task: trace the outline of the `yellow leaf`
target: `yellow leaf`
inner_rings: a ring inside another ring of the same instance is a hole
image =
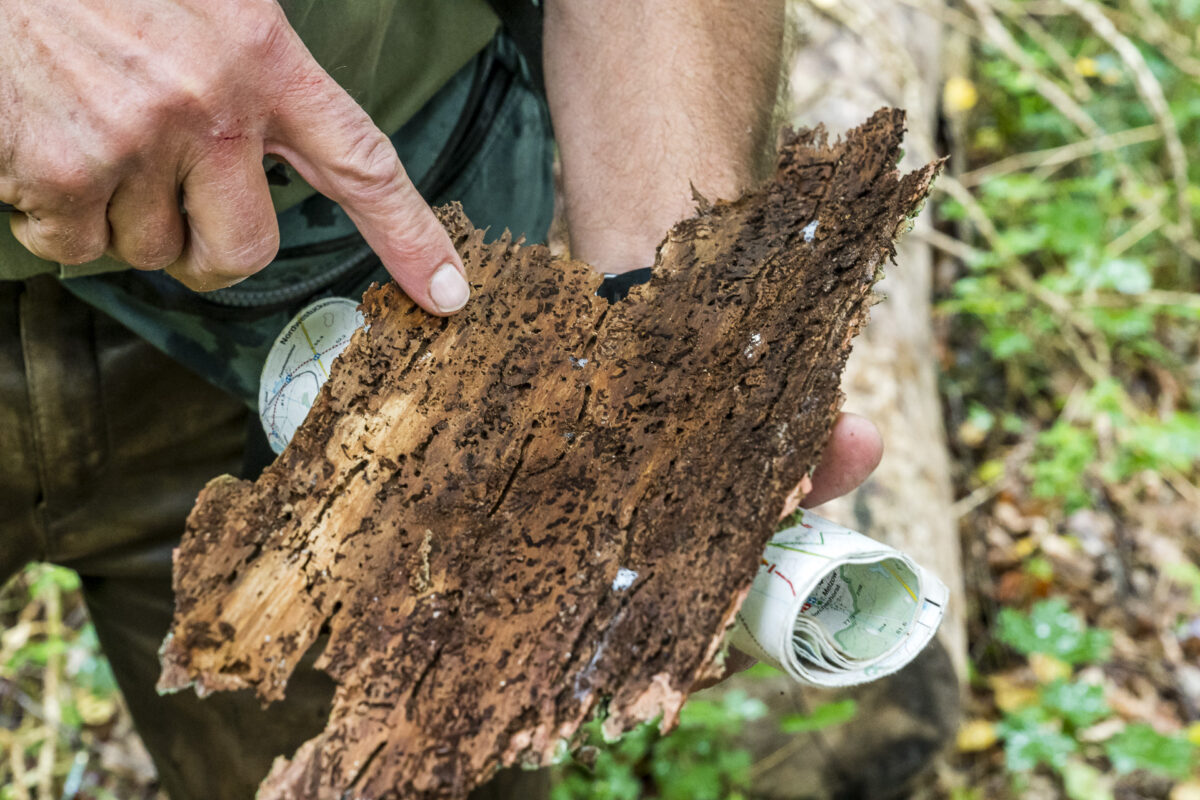
[[[85,690],[80,690],[75,697],[75,705],[83,722],[89,726],[101,725],[109,721],[117,711],[117,704],[114,699],[97,696]]]
[[[988,720],[980,719],[966,721],[961,725],[957,734],[956,743],[959,752],[977,752],[989,749],[996,743],[998,738],[995,729],[994,723]]]
[[[1038,701],[1038,694],[1036,689],[1025,686],[1016,681],[1001,675],[995,675],[988,678],[989,685],[993,692],[995,705],[1002,711],[1011,712],[1032,705]]]
[[[960,113],[968,110],[975,106],[978,100],[978,91],[971,80],[962,76],[953,76],[946,81],[943,93],[943,104],[946,110],[951,113]]]
[[[1024,559],[1036,552],[1040,544],[1032,537],[1026,537],[1017,541],[1013,548],[1013,555],[1019,559]]]
[[[1186,732],[1188,740],[1195,746],[1200,747],[1200,721],[1192,724],[1187,728]]]
[[[1178,784],[1171,789],[1169,795],[1169,800],[1200,800],[1200,781],[1194,780],[1190,780],[1183,783]]]
[[[1096,77],[1099,73],[1097,62],[1093,59],[1088,57],[1080,57],[1075,63],[1075,68],[1078,74],[1084,77]]]
[[[1073,671],[1070,665],[1050,655],[1034,652],[1028,656],[1029,664],[1039,683],[1048,684],[1059,678],[1065,679],[1070,677]]]
[[[977,468],[975,478],[982,484],[989,484],[999,479],[1005,475],[1006,469],[1005,463],[1000,459],[993,459],[984,462]]]

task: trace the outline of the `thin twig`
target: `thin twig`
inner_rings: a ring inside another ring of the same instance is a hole
[[[975,39],[981,38],[981,34],[976,20],[958,9],[939,0],[931,3],[927,0],[900,0],[901,4],[911,7],[934,19],[952,29]]]
[[[62,654],[58,648],[50,648],[43,676],[43,701],[45,720],[45,738],[38,754],[37,769],[38,800],[56,800],[53,788],[54,769],[56,764],[58,739],[58,729],[61,719],[60,689],[63,665]],[[60,641],[62,636],[62,611],[60,590],[53,581],[47,581],[48,590],[42,598],[46,623],[45,635],[51,643]]]
[[[1120,32],[1111,21],[1096,5],[1085,0],[1060,0],[1067,6],[1076,12],[1092,29],[1097,35],[1112,47],[1133,75],[1135,87],[1162,129],[1167,156],[1170,163],[1175,190],[1178,219],[1183,235],[1190,238],[1193,232],[1190,204],[1187,194],[1188,184],[1188,167],[1186,154],[1181,141],[1177,124],[1170,110],[1161,85],[1153,74],[1141,53],[1129,38]]]
[[[999,479],[980,486],[967,495],[953,502],[949,510],[950,517],[955,520],[959,520],[966,516],[1001,492],[1006,485],[1004,480]]]
[[[14,800],[30,800],[27,784],[27,774],[25,766],[25,747],[21,737],[15,733],[0,728],[0,742],[7,747],[9,754],[9,767],[12,774],[11,786],[14,791]]]
[[[1163,227],[1167,220],[1160,214],[1156,214],[1140,219],[1125,232],[1108,243],[1106,247],[1106,254],[1111,258],[1117,257],[1146,237]]]
[[[968,217],[991,248],[1005,263],[1005,270],[999,274],[1003,278],[1059,315],[1066,323],[1061,329],[1064,341],[1084,372],[1095,382],[1105,380],[1111,372],[1111,353],[1106,339],[1090,319],[1083,315],[1063,297],[1037,282],[1021,260],[1014,255],[1005,244],[994,224],[973,195],[952,176],[942,175],[934,189],[945,192],[963,205]]]
[[[1151,305],[1184,308],[1200,311],[1200,294],[1196,293],[1152,289],[1134,294],[1116,294],[1110,293],[1098,294],[1088,299],[1088,305],[1093,307],[1108,308],[1131,308],[1137,306]]]
[[[1055,37],[1049,33],[1036,17],[1028,13],[1026,8],[1009,0],[991,0],[994,6],[1008,17],[1036,43],[1055,64],[1065,79],[1070,83],[1075,97],[1082,103],[1091,99],[1092,91],[1077,69],[1075,60]]]
[[[1139,36],[1147,43],[1156,47],[1168,57],[1173,65],[1189,76],[1200,78],[1200,60],[1191,55],[1194,45],[1190,37],[1175,29],[1164,21],[1147,0],[1130,0],[1133,11],[1131,15],[1114,8],[1103,7],[1102,11],[1120,29],[1138,31]]]
[[[987,0],[965,0],[981,23],[985,36],[1009,58],[1032,82],[1037,91],[1088,137],[1103,137],[1104,132],[1091,116],[1061,87],[1042,73],[1032,58],[1020,45],[996,15]]]
[[[750,777],[752,782],[759,777],[785,761],[791,756],[808,749],[809,743],[804,736],[794,736],[774,751],[755,762],[750,768]]]
[[[966,187],[973,187],[995,178],[1015,172],[1044,166],[1065,164],[1089,156],[1156,140],[1161,137],[1161,128],[1157,125],[1146,125],[1075,142],[1062,146],[1015,154],[962,174],[959,179]]]
[[[993,11],[987,0],[964,0],[980,21],[986,38],[1010,58],[1029,79],[1036,90],[1088,138],[1101,138],[1106,134],[1090,115],[1061,87],[1042,73],[1033,59],[1020,45]],[[1142,196],[1140,183],[1133,171],[1122,159],[1116,159],[1112,164],[1128,201],[1143,217],[1152,214],[1156,208]],[[1164,228],[1173,244],[1190,257],[1200,248],[1190,233],[1190,228]]]

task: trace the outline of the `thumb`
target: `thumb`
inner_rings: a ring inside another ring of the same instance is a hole
[[[463,264],[444,228],[409,179],[388,137],[376,127],[364,110],[313,61],[307,79],[298,82],[304,89],[287,93],[293,102],[279,108],[266,144],[267,152],[285,158],[314,189],[340,204],[393,278],[418,305],[435,314],[450,314],[462,308],[471,295]]]

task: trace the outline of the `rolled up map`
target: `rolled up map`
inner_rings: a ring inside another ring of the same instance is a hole
[[[941,622],[949,589],[935,576],[896,549],[805,511],[797,524],[777,533],[767,545],[759,572],[741,608],[728,639],[742,651],[779,668],[797,681],[823,687],[858,685],[891,674],[910,662],[929,643]]]

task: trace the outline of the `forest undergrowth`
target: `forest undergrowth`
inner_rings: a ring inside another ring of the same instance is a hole
[[[1200,744],[1200,538],[1200,495],[1196,483],[1200,449],[1200,248],[1194,234],[1200,196],[1200,3],[1143,1],[966,2],[946,12],[948,25],[974,43],[966,70],[946,77],[943,102],[954,168],[943,186],[937,245],[948,255],[938,280],[942,385],[956,473],[970,610],[971,693],[953,770],[943,776],[957,798],[1200,798],[1195,747]]]

